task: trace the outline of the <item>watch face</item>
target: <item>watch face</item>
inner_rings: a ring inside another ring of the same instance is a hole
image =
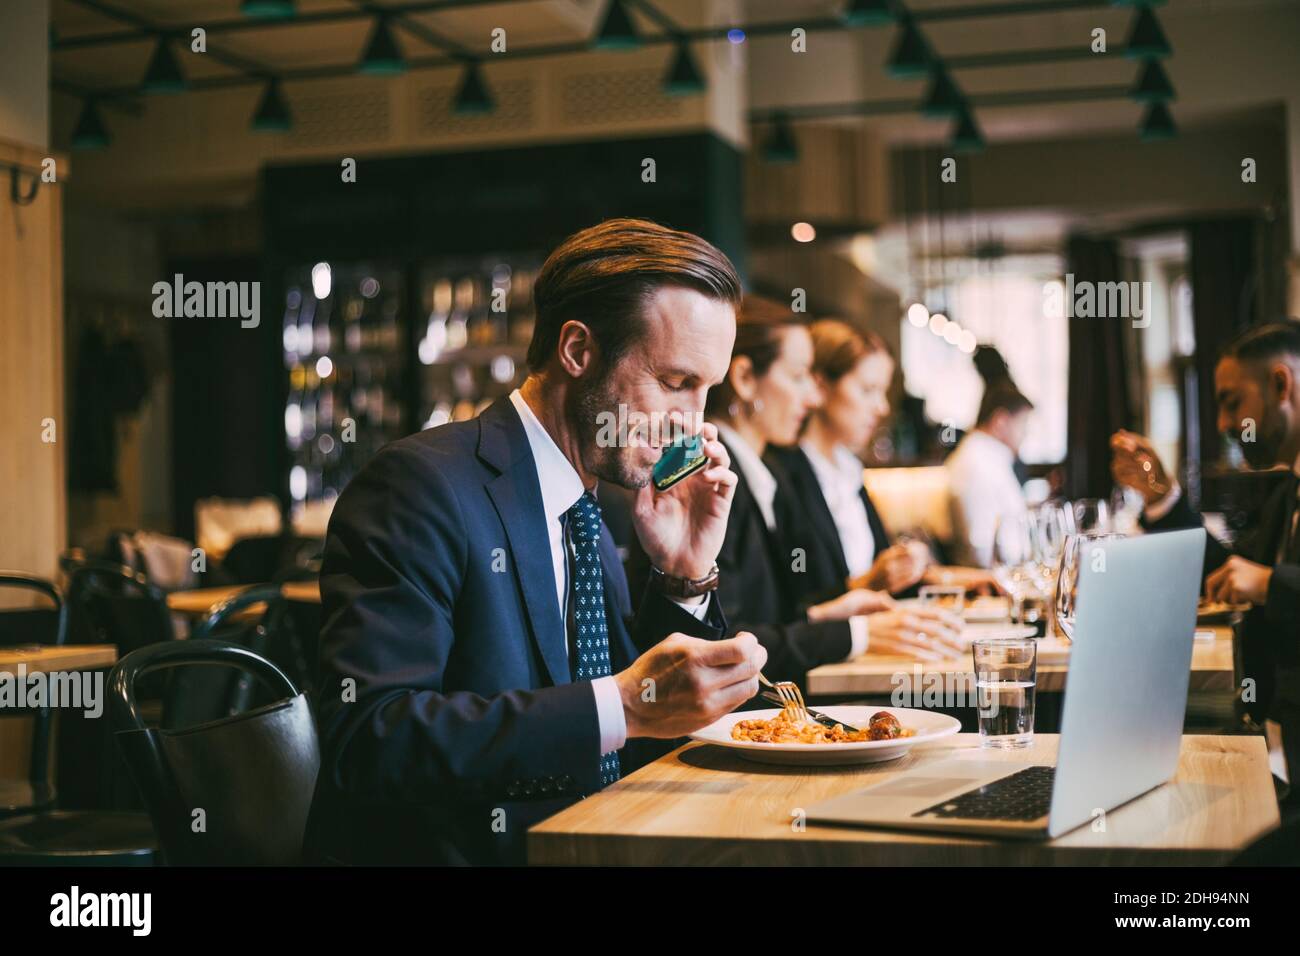
[[[653,471],[653,484],[658,491],[664,491],[707,465],[708,459],[703,450],[703,439],[698,435],[680,437],[673,445],[665,449]]]

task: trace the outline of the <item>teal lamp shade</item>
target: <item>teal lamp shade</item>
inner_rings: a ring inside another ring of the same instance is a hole
[[[967,107],[962,110],[958,117],[952,140],[954,150],[967,153],[983,151],[986,144],[982,132],[976,123],[972,111]]]
[[[1139,130],[1141,141],[1148,142],[1163,141],[1173,139],[1177,134],[1177,129],[1173,119],[1166,105],[1162,102],[1157,102],[1149,105],[1142,119]]]
[[[1176,98],[1175,91],[1165,71],[1158,60],[1145,60],[1141,67],[1136,81],[1130,92],[1130,97],[1136,101],[1144,103],[1167,102]]]
[[[97,150],[106,148],[111,142],[111,137],[103,123],[97,105],[88,99],[84,104],[74,127],[71,145],[75,150]]]
[[[406,68],[406,62],[396,42],[386,18],[379,16],[367,42],[363,56],[358,66],[358,72],[366,75],[381,76],[391,76],[403,73]]]
[[[472,61],[467,64],[459,87],[454,98],[453,111],[456,115],[469,116],[484,115],[492,112],[495,107],[494,101],[484,82],[480,65],[477,61]]]
[[[689,42],[682,41],[677,44],[669,70],[663,82],[664,91],[670,95],[683,96],[702,93],[706,88],[705,81],[691,50]]]
[[[922,113],[928,117],[937,118],[958,117],[964,108],[964,100],[959,90],[946,69],[939,65],[931,73],[931,81],[922,103]]]
[[[855,27],[870,27],[883,26],[895,21],[896,17],[892,7],[891,0],[850,0],[840,17],[847,25]]]
[[[931,56],[927,43],[913,21],[908,20],[901,25],[897,41],[886,63],[887,72],[893,77],[899,79],[919,78],[927,73],[931,64]]]
[[[625,50],[639,48],[641,41],[623,0],[611,0],[592,45],[598,50]]]
[[[242,0],[240,7],[241,13],[251,18],[268,19],[283,19],[293,17],[296,13],[294,0]]]
[[[292,125],[292,118],[283,96],[279,80],[271,79],[268,84],[260,100],[252,121],[252,129],[259,132],[288,132]]]
[[[1125,47],[1125,55],[1130,58],[1163,58],[1172,54],[1172,49],[1153,11],[1145,5],[1137,9],[1132,28]]]
[[[160,38],[150,59],[141,86],[142,91],[151,94],[170,94],[182,92],[187,85],[176,58],[165,38]]]

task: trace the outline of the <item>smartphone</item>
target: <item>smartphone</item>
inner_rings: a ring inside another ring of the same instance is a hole
[[[662,492],[705,467],[708,463],[708,459],[703,450],[703,440],[700,435],[680,436],[672,445],[665,449],[653,470],[652,479],[656,490]]]

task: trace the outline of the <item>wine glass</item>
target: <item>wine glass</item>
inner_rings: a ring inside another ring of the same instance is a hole
[[[1074,638],[1077,609],[1077,591],[1083,565],[1089,559],[1094,547],[1107,541],[1122,538],[1119,534],[1104,532],[1088,534],[1072,534],[1067,536],[1062,552],[1055,590],[1055,617],[1060,630],[1067,640],[1072,642]]]
[[[1045,502],[1033,511],[1033,523],[1040,574],[1048,590],[1051,590],[1053,579],[1059,565],[1064,544],[1069,531],[1070,520],[1063,506],[1058,502]]]
[[[1023,624],[1024,606],[1027,598],[1039,596],[1037,562],[1033,517],[1026,511],[1001,516],[996,525],[993,544],[993,574],[996,581],[1012,599],[1012,617],[1014,622]]]
[[[1112,532],[1109,504],[1106,500],[1094,498],[1085,498],[1074,501],[1072,507],[1073,526],[1075,534],[1086,535]]]

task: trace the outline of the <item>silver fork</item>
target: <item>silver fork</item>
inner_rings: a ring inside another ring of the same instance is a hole
[[[774,684],[770,681],[760,672],[759,678],[762,683],[773,690],[784,703],[787,710],[791,710],[795,716],[802,722],[807,722],[811,719],[808,713],[801,693],[797,685],[789,681],[781,681]]]

